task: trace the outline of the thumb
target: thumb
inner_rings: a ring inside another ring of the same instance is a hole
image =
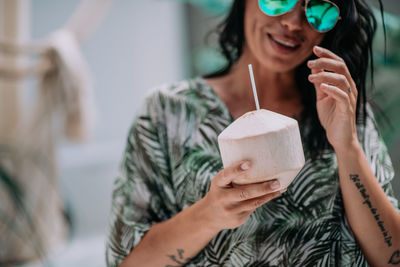
[[[234,179],[242,175],[251,168],[251,162],[247,160],[244,160],[230,166],[226,168],[221,170],[215,177],[216,183],[219,187],[225,187],[231,184]]]

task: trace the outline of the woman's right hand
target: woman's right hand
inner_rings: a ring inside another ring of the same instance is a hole
[[[209,192],[200,200],[170,219],[160,223],[153,224],[136,247],[130,253],[125,259],[120,266],[180,266],[194,257],[223,229],[232,229],[242,225],[254,210],[282,193],[273,186],[273,181],[261,183],[244,185],[233,185],[231,182],[240,177],[245,178],[249,177],[249,171],[251,166],[250,162],[244,161],[229,167],[220,171],[212,180]]]
[[[272,180],[260,183],[243,185],[237,185],[233,186],[232,181],[239,177],[243,178],[247,178],[252,164],[248,161],[243,161],[232,165],[222,170],[212,179],[210,189],[206,196],[201,200],[203,213],[207,220],[207,224],[212,228],[218,231],[225,229],[232,229],[238,227],[243,224],[246,220],[256,209],[284,192],[286,190],[277,191],[280,186],[278,180]]]

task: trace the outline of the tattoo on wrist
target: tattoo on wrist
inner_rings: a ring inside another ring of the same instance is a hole
[[[360,193],[363,199],[363,204],[367,206],[370,210],[375,219],[378,226],[384,238],[384,240],[388,247],[392,247],[392,241],[391,243],[392,238],[386,229],[384,225],[384,222],[380,219],[380,215],[377,210],[377,209],[373,207],[372,203],[371,203],[369,195],[367,193],[366,189],[359,179],[359,175],[357,174],[350,174],[350,180],[353,181],[353,182]]]
[[[396,250],[392,255],[388,262],[388,264],[396,265],[400,265],[400,250]]]
[[[174,263],[179,264],[177,265],[167,265],[164,267],[178,267],[183,265],[192,259],[190,258],[185,258],[183,254],[184,254],[184,250],[182,249],[177,249],[177,255],[171,254],[173,255],[167,255],[167,257],[171,259]]]

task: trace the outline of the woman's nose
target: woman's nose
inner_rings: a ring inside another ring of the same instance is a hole
[[[304,8],[300,3],[298,3],[291,12],[285,14],[281,16],[281,24],[289,31],[297,31],[302,29],[303,25],[305,19]]]

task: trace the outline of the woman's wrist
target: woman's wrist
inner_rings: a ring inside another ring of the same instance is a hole
[[[341,156],[347,155],[350,153],[356,153],[363,152],[363,149],[357,137],[356,136],[353,140],[346,144],[343,144],[339,146],[335,146],[333,147],[335,152],[338,157]]]
[[[204,232],[205,234],[213,236],[213,237],[217,235],[222,229],[218,228],[213,222],[212,217],[213,219],[213,213],[212,215],[209,209],[208,210],[209,205],[207,205],[205,197],[188,208],[188,212],[190,219],[189,219],[193,224],[198,226],[198,229]]]

